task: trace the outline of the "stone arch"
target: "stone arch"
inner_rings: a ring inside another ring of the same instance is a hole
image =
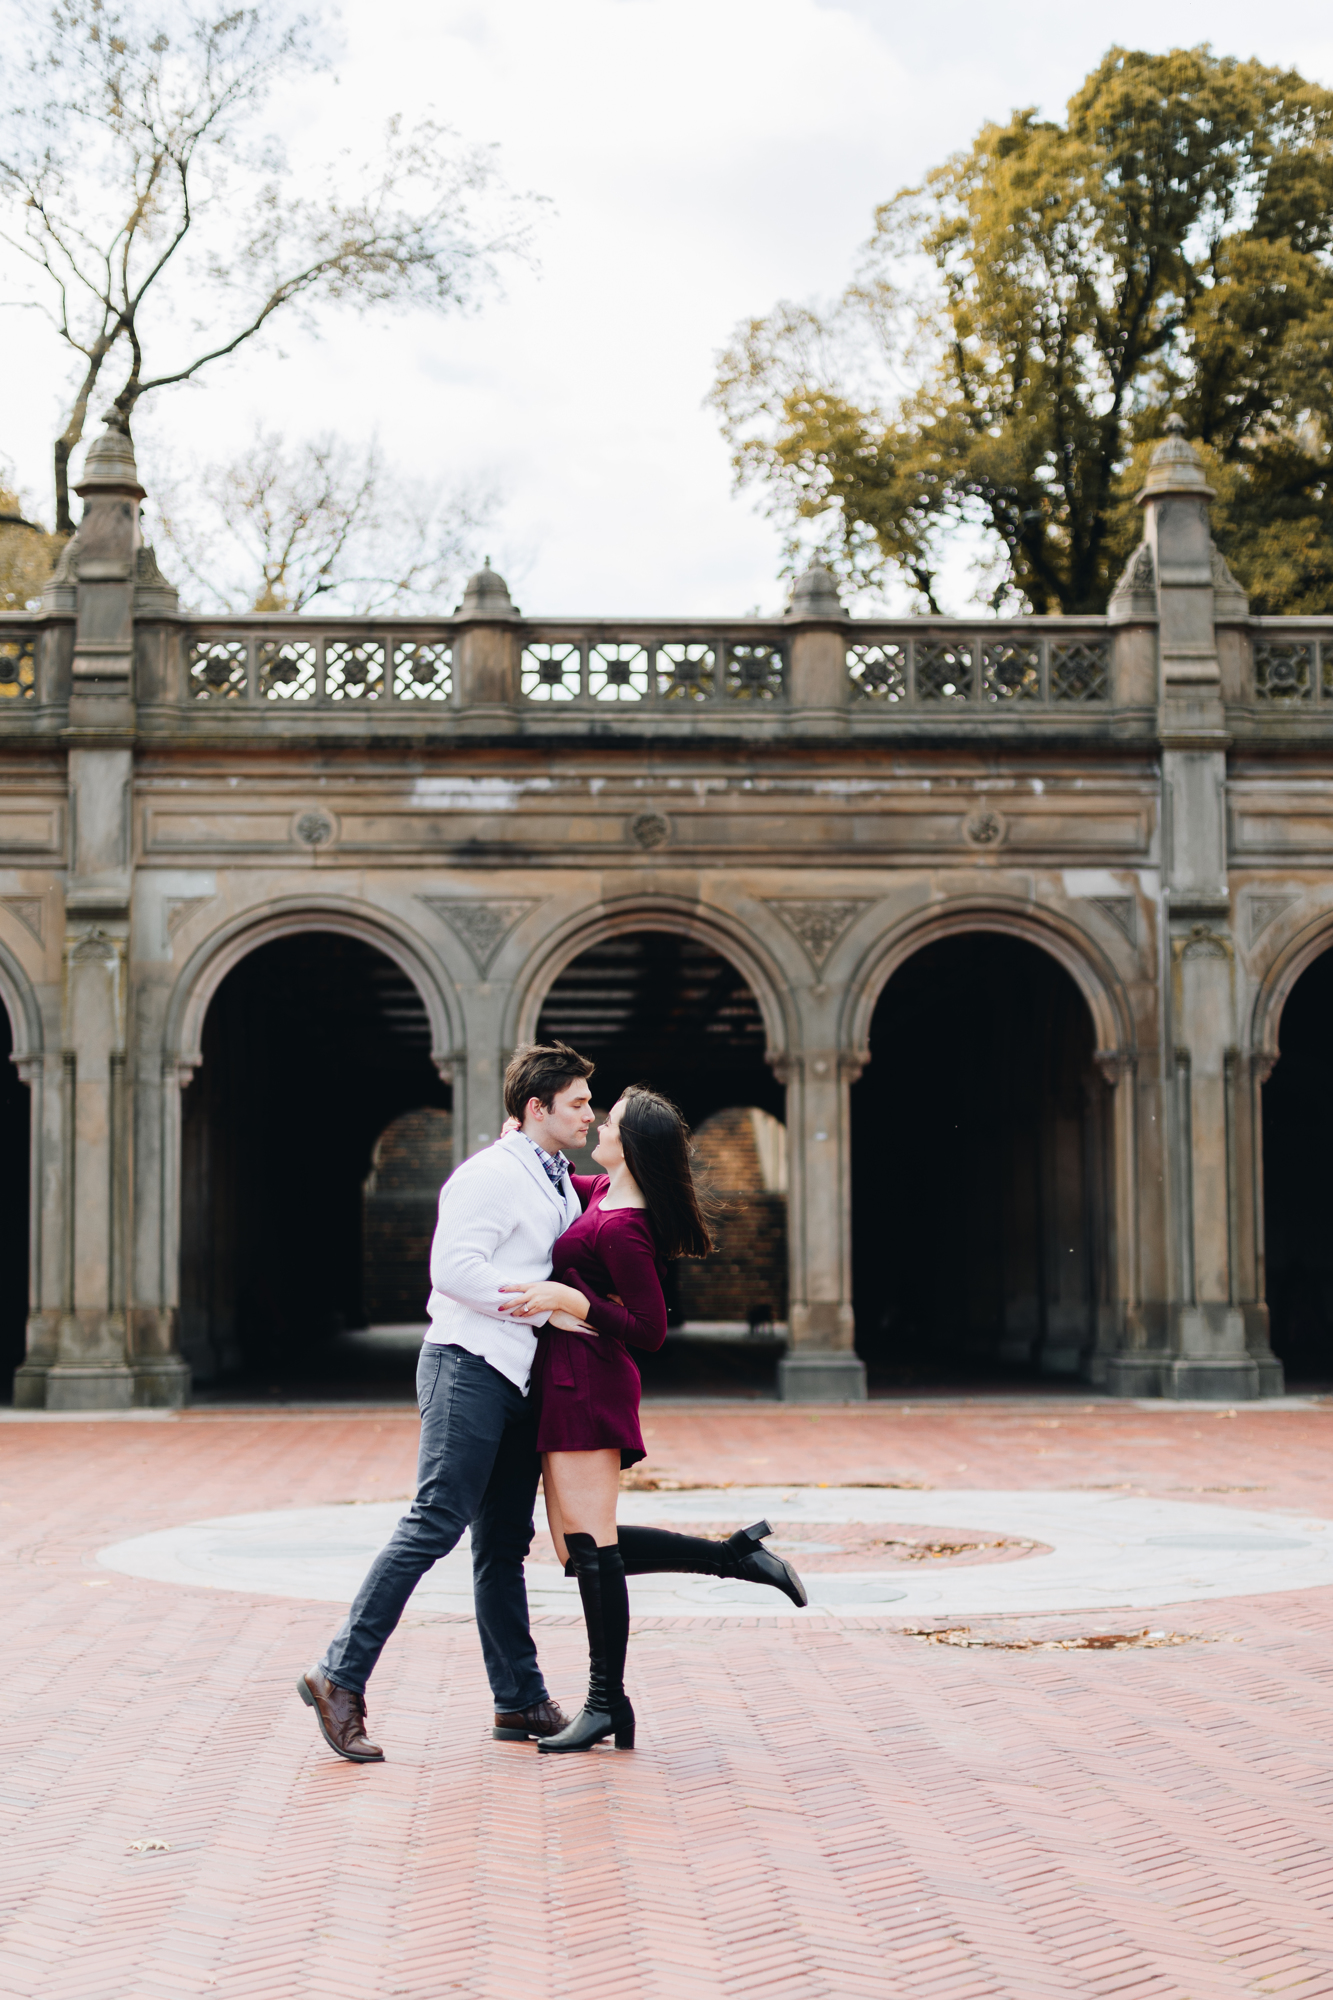
[[[200,1063],[202,1027],[210,1003],[225,977],[250,953],[270,941],[304,932],[325,931],[355,938],[377,950],[396,963],[418,990],[431,1025],[432,1059],[443,1076],[461,1052],[460,1009],[444,972],[412,932],[384,913],[341,897],[311,898],[285,899],[235,918],[202,941],[181,970],[168,1006],[164,1030],[164,1054],[168,1063],[174,1062],[183,1078]]]
[[[5,944],[0,941],[0,1004],[4,1005],[9,1020],[13,1043],[13,1061],[23,1075],[27,1065],[44,1053],[44,1036],[41,1010],[32,983],[18,960]]]
[[[1000,1154],[1031,1169],[1028,1181],[1011,1172],[978,1184],[1015,1192],[1016,1207],[1000,1219],[996,1204],[973,1204],[972,1221],[986,1214],[986,1227],[971,1232],[976,1264],[964,1264],[960,1290],[941,1320],[909,1287],[879,1320],[864,1311],[867,1297],[863,1259],[855,1276],[859,1343],[883,1364],[916,1323],[940,1335],[953,1306],[967,1332],[954,1357],[987,1351],[995,1362],[1067,1372],[1096,1367],[1101,1341],[1122,1323],[1139,1296],[1140,1266],[1136,1164],[1137,1100],[1133,1014],[1115,965],[1075,922],[1015,899],[976,894],[917,909],[868,946],[845,992],[841,1025],[843,1063],[859,1079],[854,1095],[873,1104],[872,1025],[894,977],[930,948],[982,938],[1032,950],[1083,1017],[1077,1030],[1061,1028],[1055,1041],[1030,1044],[1054,1055],[1055,1070],[1023,1068],[1021,1116],[1004,1124]],[[865,1190],[866,1148],[853,1133],[854,1184]],[[1079,1249],[1075,1264],[1050,1261],[1055,1242]],[[906,1118],[922,1119],[925,1098],[908,1090]],[[853,1252],[864,1237],[865,1214],[853,1222]],[[967,1107],[985,1101],[967,1084]]]
[[[795,1045],[796,1036],[787,987],[765,947],[729,914],[671,897],[655,895],[618,900],[572,918],[552,933],[528,961],[511,997],[505,1020],[505,1046],[511,1047],[534,1036],[543,1001],[557,978],[579,955],[611,938],[633,932],[660,931],[692,937],[729,960],[744,977],[756,999],[764,1024],[770,1061],[777,1062]]]
[[[1260,980],[1253,1003],[1250,1026],[1250,1049],[1255,1058],[1266,1059],[1270,1067],[1278,1059],[1281,1019],[1286,1003],[1300,978],[1325,951],[1333,948],[1333,911],[1325,911],[1309,920],[1275,952]]]
[[[848,983],[841,1025],[841,1046],[852,1063],[868,1061],[870,1024],[880,997],[891,976],[917,951],[945,936],[990,931],[1024,940],[1050,955],[1072,979],[1090,1010],[1100,1063],[1117,1066],[1134,1056],[1135,1042],[1131,1008],[1120,977],[1096,941],[1072,922],[1028,904],[991,897],[969,897],[918,911],[871,943]]]

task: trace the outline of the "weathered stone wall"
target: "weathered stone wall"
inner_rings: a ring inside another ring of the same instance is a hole
[[[452,1113],[428,1108],[407,1112],[392,1122],[378,1140],[363,1197],[363,1297],[368,1324],[407,1324],[424,1321],[429,1284],[429,1252],[437,1215],[439,1191],[453,1167]]]
[[[676,1277],[681,1317],[688,1321],[734,1321],[767,1324],[787,1318],[787,1263],[786,1194],[766,1189],[754,1127],[754,1116],[748,1108],[737,1107],[709,1117],[694,1135],[696,1177],[702,1189],[715,1200],[710,1224],[715,1251],[705,1262],[683,1261]]]
[[[179,1401],[189,1386],[181,1351],[182,1089],[201,1068],[208,1005],[230,971],[266,942],[320,929],[374,947],[421,998],[432,1076],[452,1085],[457,1157],[494,1140],[506,1054],[534,1029],[550,985],[580,952],[625,933],[663,928],[700,941],[738,971],[755,999],[789,1137],[786,1394],[855,1396],[850,1089],[871,1058],[870,1026],[884,984],[928,942],[986,930],[1029,942],[1063,967],[1086,1005],[1101,1092],[1087,1173],[1099,1207],[1099,1274],[1090,1378],[1123,1393],[1245,1396],[1281,1385],[1267,1338],[1259,1107],[1291,986],[1333,939],[1333,620],[1255,620],[1211,543],[1203,465],[1179,435],[1163,441],[1144,490],[1145,535],[1103,619],[849,621],[822,572],[800,579],[785,619],[673,622],[523,619],[488,571],[449,620],[189,619],[138,539],[138,480],[128,440],[110,431],[87,454],[84,521],[37,616],[5,619],[0,664],[17,691],[0,705],[0,990],[29,1107],[29,1317],[16,1395],[36,1407],[94,1407]],[[260,1024],[277,1057],[302,1024]]]

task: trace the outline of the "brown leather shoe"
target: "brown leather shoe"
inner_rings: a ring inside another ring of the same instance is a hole
[[[521,1741],[555,1735],[567,1726],[567,1719],[557,1702],[548,1697],[524,1710],[516,1712],[495,1712],[493,1738],[502,1741]]]
[[[345,1689],[331,1680],[316,1666],[303,1674],[298,1681],[297,1690],[302,1700],[315,1710],[320,1730],[329,1746],[338,1754],[351,1761],[361,1762],[384,1761],[383,1749],[368,1740],[365,1733],[366,1711],[364,1696]]]

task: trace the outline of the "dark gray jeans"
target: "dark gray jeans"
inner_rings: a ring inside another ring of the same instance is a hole
[[[345,1622],[320,1665],[330,1681],[360,1694],[421,1575],[455,1547],[465,1527],[470,1527],[476,1615],[486,1668],[497,1709],[518,1711],[544,1699],[546,1691],[530,1629],[523,1567],[534,1532],[533,1512],[538,1474],[535,1407],[510,1381],[482,1359],[461,1348],[425,1342],[418,1365],[417,1384],[421,1423],[417,1491],[410,1509],[372,1565]]]

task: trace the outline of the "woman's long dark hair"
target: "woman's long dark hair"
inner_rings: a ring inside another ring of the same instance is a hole
[[[623,1092],[619,1135],[629,1170],[644,1198],[647,1213],[659,1251],[664,1259],[707,1257],[713,1246],[692,1173],[689,1131],[678,1108],[666,1098],[641,1086]]]

